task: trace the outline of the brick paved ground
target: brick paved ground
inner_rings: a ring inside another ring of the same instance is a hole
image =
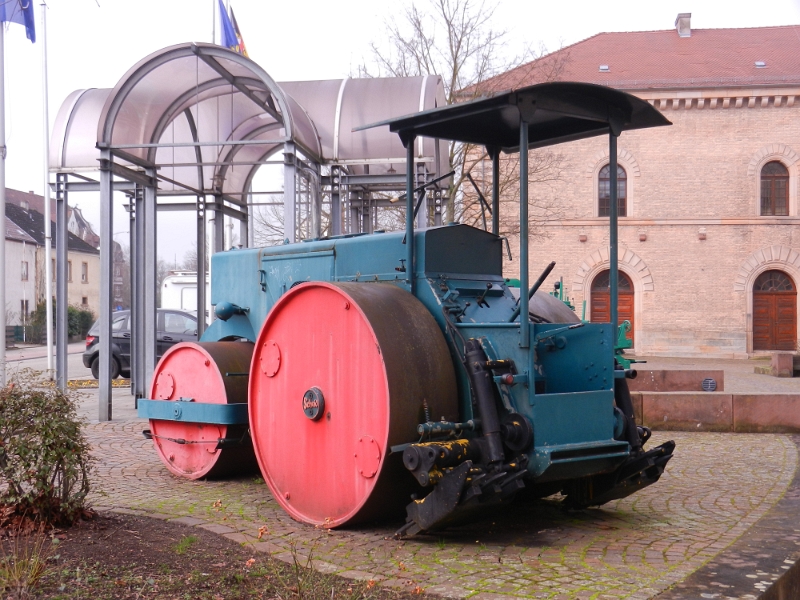
[[[486,600],[512,596],[539,598],[645,599],[655,597],[675,583],[682,582],[742,536],[779,501],[792,482],[798,462],[798,451],[791,436],[696,433],[672,433],[679,446],[661,482],[631,497],[593,510],[565,514],[555,502],[517,503],[482,522],[434,536],[396,542],[390,536],[399,524],[343,531],[322,531],[294,522],[280,510],[264,483],[256,477],[219,482],[191,482],[171,477],[159,461],[150,443],[141,437],[144,421],[128,420],[88,424],[86,430],[99,458],[99,490],[92,499],[98,508],[130,509],[203,527],[287,560],[293,552],[312,556],[317,568],[350,576],[383,580],[383,584],[409,589],[419,585],[427,591],[452,596],[471,596]],[[762,588],[749,587],[745,591],[730,589],[724,594],[695,596],[751,598]],[[666,434],[654,433],[652,444],[669,439]],[[258,530],[265,525],[268,532],[259,541]]]

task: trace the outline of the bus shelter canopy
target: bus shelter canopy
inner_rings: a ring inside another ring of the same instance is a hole
[[[160,194],[220,194],[228,200],[243,205],[257,168],[268,161],[294,161],[283,156],[296,152],[308,163],[349,165],[350,172],[391,172],[396,164],[405,164],[406,153],[397,137],[386,130],[352,131],[366,123],[435,108],[444,104],[443,88],[440,77],[385,78],[276,83],[258,64],[239,54],[213,44],[189,43],[163,49],[136,63],[112,89],[75,90],[63,103],[54,124],[49,162],[51,171],[65,173],[97,170],[101,149],[109,149],[115,161],[133,168],[157,168]],[[447,154],[436,140],[419,140],[416,155],[421,162],[435,163],[432,171],[443,172]]]

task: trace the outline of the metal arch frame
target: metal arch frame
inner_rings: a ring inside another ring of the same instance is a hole
[[[264,82],[277,100],[281,114],[287,116],[288,120],[285,124],[287,137],[293,139],[294,135],[290,109],[282,91],[273,79],[259,66],[248,58],[224,48],[210,44],[200,44],[194,43],[190,45],[181,45],[166,49],[163,53],[149,56],[138,63],[125,74],[109,96],[110,101],[103,109],[98,126],[98,142],[110,146],[114,145],[111,139],[115,122],[119,111],[130,93],[145,76],[161,66],[179,58],[195,56],[202,60],[206,57],[211,58],[224,58],[249,69]]]
[[[296,147],[300,147],[311,156],[319,155],[294,138],[294,124],[289,105],[281,89],[263,69],[245,57],[215,46],[193,44],[172,48],[138,62],[119,82],[109,96],[98,123],[98,147],[101,153],[100,170],[101,217],[100,230],[101,245],[100,326],[100,356],[111,357],[111,288],[113,280],[113,195],[115,174],[141,186],[141,193],[135,193],[132,215],[136,232],[134,261],[141,262],[135,267],[137,296],[132,299],[132,329],[141,334],[133,349],[135,366],[134,394],[137,398],[144,395],[143,384],[152,378],[155,365],[157,338],[156,288],[157,166],[155,158],[160,137],[169,125],[181,114],[185,115],[194,142],[198,173],[197,201],[198,235],[198,307],[205,307],[205,252],[205,213],[207,209],[203,164],[198,131],[188,102],[199,93],[197,88],[180,95],[160,117],[152,134],[146,160],[140,160],[124,150],[129,146],[114,146],[113,133],[116,120],[128,97],[145,76],[174,59],[196,56],[222,76],[203,85],[204,92],[223,86],[232,86],[276,120],[273,125],[284,129],[283,141],[285,190],[285,230],[290,241],[294,241],[295,211]],[[110,359],[100,362],[99,393],[99,421],[110,420],[112,416]],[[218,182],[228,171],[227,159],[233,159],[245,144],[234,145],[229,138],[224,145],[233,145],[221,162],[222,150],[215,161],[212,182]],[[217,58],[223,58],[248,68],[257,77],[241,79],[232,75],[219,64]],[[235,204],[242,204],[259,164],[252,167],[237,201],[229,198]],[[215,192],[215,212],[220,216],[224,213],[225,187]],[[269,94],[268,101],[258,99],[246,84],[263,86]],[[137,172],[115,163],[115,158],[132,163],[146,171],[144,178]],[[223,219],[215,219],[215,246],[219,246]],[[59,371],[59,384],[66,385],[66,361]],[[265,131],[258,127],[255,132],[248,132],[245,141]],[[277,144],[265,156],[281,150]],[[187,186],[173,182],[186,190]]]

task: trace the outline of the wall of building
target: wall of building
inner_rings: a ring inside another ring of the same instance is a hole
[[[93,254],[72,251],[68,252],[68,261],[72,262],[71,278],[68,282],[68,304],[90,309],[97,317],[100,306],[100,258],[98,254]],[[39,248],[37,252],[37,295],[38,299],[44,299],[46,292],[44,259],[45,253],[44,248]],[[87,275],[86,280],[82,281],[82,263],[87,263]],[[54,249],[51,254],[51,261],[55,260],[56,254]],[[53,296],[56,292],[54,279],[53,286]]]
[[[23,325],[25,316],[23,302],[27,301],[29,314],[35,310],[36,304],[36,245],[7,239],[5,247],[6,259],[6,305],[7,325]],[[23,278],[23,262],[27,264],[27,277]]]

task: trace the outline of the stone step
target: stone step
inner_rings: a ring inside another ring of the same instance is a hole
[[[752,433],[800,433],[800,394],[754,394],[714,392],[702,393],[670,392],[631,392],[637,423],[655,430],[672,431],[694,431]]]

